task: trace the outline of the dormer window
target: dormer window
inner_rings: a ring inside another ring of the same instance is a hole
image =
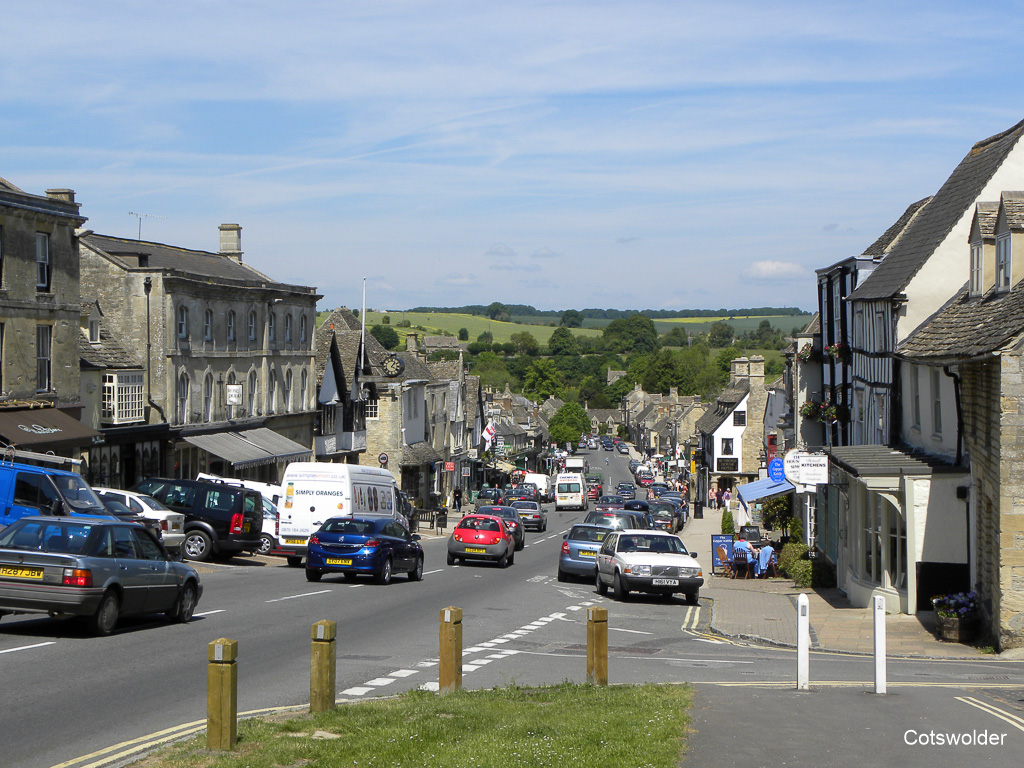
[[[996,279],[995,284],[996,290],[1004,291],[1010,289],[1011,269],[1011,248],[1010,235],[1008,234],[998,236],[996,240]]]
[[[970,249],[970,272],[969,293],[973,296],[981,295],[983,291],[983,244],[979,242],[977,243],[972,243]]]

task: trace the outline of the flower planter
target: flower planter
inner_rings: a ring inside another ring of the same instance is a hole
[[[965,643],[974,641],[979,633],[980,620],[978,616],[960,617],[953,617],[943,616],[936,614],[936,631],[939,639],[946,642],[956,642]]]

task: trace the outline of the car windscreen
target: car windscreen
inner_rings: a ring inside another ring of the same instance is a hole
[[[688,554],[679,537],[670,536],[631,535],[619,537],[618,552],[643,552],[681,554]]]
[[[54,553],[79,553],[85,551],[86,542],[92,529],[91,525],[67,519],[56,519],[52,518],[44,521],[23,519],[15,522],[0,533],[0,547],[21,550],[27,550]]]
[[[93,490],[78,475],[50,475],[49,478],[57,488],[63,498],[73,512],[89,514],[108,514],[105,506]]]
[[[513,502],[512,507],[516,509],[535,511],[539,509],[539,505],[535,502]]]

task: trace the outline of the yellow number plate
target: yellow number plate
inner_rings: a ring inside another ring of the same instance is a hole
[[[350,559],[327,558],[325,561],[327,565],[332,565],[347,566],[352,564],[352,560]]]
[[[306,543],[305,539],[286,538],[284,543],[296,545],[301,545]]]
[[[0,576],[41,580],[43,577],[43,568],[33,568],[9,566],[0,566]]]
[[[482,553],[480,554],[486,553],[486,549],[480,548],[471,548],[467,547],[465,551],[468,553]]]
[[[579,555],[583,557],[595,557],[597,552],[592,551],[580,550]]]

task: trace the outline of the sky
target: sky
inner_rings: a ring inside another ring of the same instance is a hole
[[[0,53],[0,176],[29,193],[72,187],[93,231],[157,242],[215,252],[221,222],[241,224],[244,260],[278,281],[318,287],[322,308],[361,305],[362,279],[367,279],[367,306],[384,309],[504,302],[554,309],[595,307],[672,309],[815,305],[814,270],[861,253],[914,201],[934,193],[973,144],[1024,120],[1024,17],[1017,2],[686,2],[682,0],[446,2],[267,2],[256,0],[155,3],[38,1],[5,5]]]

